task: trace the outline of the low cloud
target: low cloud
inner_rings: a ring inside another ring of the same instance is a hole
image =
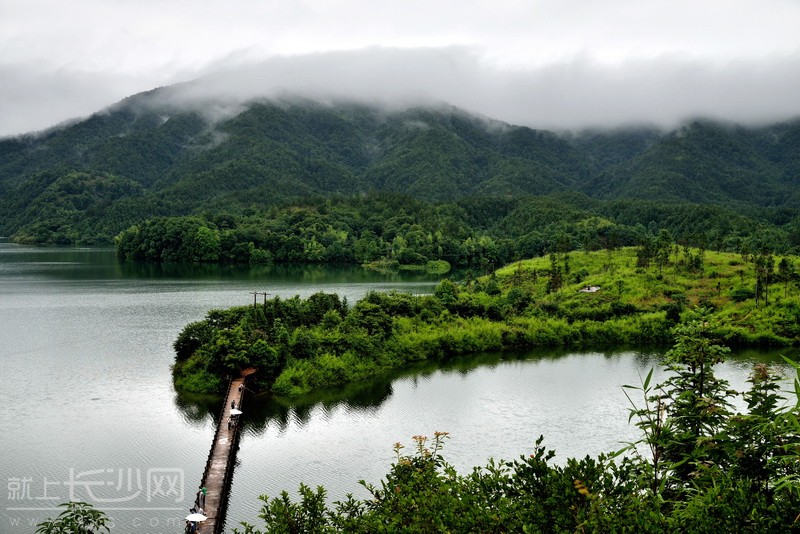
[[[573,129],[647,123],[671,128],[685,119],[701,116],[748,124],[772,122],[800,116],[800,56],[772,57],[717,63],[675,56],[633,60],[616,64],[603,64],[584,58],[528,69],[500,68],[485,60],[478,48],[458,47],[402,49],[377,47],[358,50],[275,57],[257,61],[229,57],[196,73],[196,79],[165,91],[173,103],[182,105],[213,98],[225,104],[215,111],[222,116],[238,111],[238,105],[251,99],[292,95],[320,100],[345,99],[396,107],[428,102],[446,102],[466,110],[511,123],[550,129]],[[40,76],[0,66],[0,116],[5,117],[0,135],[44,127],[69,117],[93,112],[122,97],[147,88],[141,84],[150,80],[61,72]],[[16,112],[15,99],[25,108],[25,115]]]
[[[137,77],[62,69],[47,71],[39,71],[26,65],[0,64],[0,137],[43,130],[64,122],[84,117],[100,110],[135,92],[150,88],[147,80]]]
[[[274,58],[209,74],[186,88],[185,95],[192,98],[215,96],[244,100],[261,96],[293,94],[316,99],[345,98],[398,106],[419,102],[443,101],[468,110],[512,123],[544,128],[565,129],[645,123],[669,127],[689,118],[700,116],[751,124],[782,120],[800,115],[800,57],[770,58],[757,61],[739,61],[722,65],[673,57],[631,61],[615,65],[604,65],[581,58],[532,70],[499,69],[482,60],[478,51],[460,47],[437,49],[375,49]]]
[[[187,101],[215,97],[229,102],[243,102],[254,98],[293,95],[321,100],[348,99],[395,107],[428,102],[443,102],[510,123],[550,129],[575,129],[589,127],[613,127],[631,124],[653,124],[669,128],[691,118],[700,116],[748,124],[766,123],[800,116],[800,58],[793,57],[734,62],[722,65],[671,57],[632,61],[613,65],[604,65],[581,58],[532,70],[499,69],[484,61],[477,50],[460,47],[432,49],[395,49],[379,48],[272,58],[261,62],[238,63],[231,57],[227,68],[215,67],[207,74],[175,93]]]

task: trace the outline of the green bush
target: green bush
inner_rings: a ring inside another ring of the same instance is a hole
[[[742,302],[751,299],[755,298],[755,292],[749,288],[741,287],[737,287],[732,289],[729,293],[731,299],[736,302]]]

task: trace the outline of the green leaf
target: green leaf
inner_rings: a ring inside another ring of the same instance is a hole
[[[652,376],[654,368],[651,367],[651,368],[643,384],[643,390],[648,390],[649,386]]]
[[[795,378],[794,385],[795,392],[797,399],[797,405],[800,406],[800,381],[796,379]]]

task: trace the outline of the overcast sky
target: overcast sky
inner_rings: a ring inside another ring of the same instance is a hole
[[[240,100],[255,96],[296,92],[310,97],[349,96],[383,102],[442,101],[512,123],[544,128],[575,128],[648,122],[668,126],[697,115],[749,123],[789,119],[800,115],[800,0],[476,0],[231,0],[0,0],[0,136],[42,129],[71,118],[85,116],[136,92],[203,76],[206,81],[196,92],[229,93]]]

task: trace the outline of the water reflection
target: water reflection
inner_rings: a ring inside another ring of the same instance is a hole
[[[222,397],[211,395],[204,395],[181,392],[177,392],[173,401],[184,421],[191,423],[203,423],[210,418],[216,422],[220,415],[222,407]]]
[[[736,361],[759,363],[782,366],[785,364],[783,357],[784,356],[796,361],[800,358],[800,347],[785,347],[781,348],[773,348],[743,349],[735,351],[732,358]]]
[[[504,364],[513,363],[554,362],[576,356],[576,352],[564,349],[540,349],[530,351],[491,353],[484,353],[445,361],[423,362],[375,380],[349,384],[337,390],[324,391],[293,399],[278,398],[262,393],[247,392],[245,399],[245,413],[243,417],[243,429],[249,436],[259,436],[268,431],[284,432],[292,425],[306,425],[315,414],[322,410],[323,414],[332,414],[341,409],[350,414],[373,414],[392,397],[394,390],[393,383],[402,379],[410,380],[415,388],[435,375],[445,377],[453,374],[465,379],[478,370],[492,370]],[[743,350],[732,353],[725,364],[729,367],[741,369],[738,374],[744,378],[756,363],[765,363],[783,371],[787,378],[791,378],[790,370],[782,359],[783,355],[797,359],[800,348],[787,349],[767,350]],[[216,420],[221,409],[222,397],[207,396],[178,393],[175,397],[175,404],[188,422],[202,422],[210,417]],[[621,358],[630,360],[642,376],[652,368],[656,370],[656,377],[663,376],[662,356],[668,348],[653,349],[597,352],[604,360],[615,361]]]
[[[134,279],[187,278],[198,280],[238,280],[242,281],[266,279],[290,280],[304,284],[327,283],[358,283],[379,280],[383,282],[431,282],[439,280],[439,276],[422,273],[385,274],[373,272],[358,265],[339,265],[335,266],[311,264],[236,265],[226,265],[179,263],[114,262],[121,276]]]
[[[423,272],[379,273],[365,269],[359,265],[277,264],[263,266],[180,263],[118,262],[112,247],[43,247],[18,245],[0,241],[0,265],[4,274],[24,273],[26,277],[41,277],[65,280],[108,279],[142,280],[186,279],[197,281],[239,281],[244,282],[256,280],[287,281],[304,285],[314,284],[407,283],[435,283],[442,277]]]
[[[380,380],[350,384],[337,391],[326,391],[291,400],[273,397],[268,394],[256,394],[249,392],[245,398],[245,413],[243,417],[244,430],[251,435],[259,435],[270,429],[276,428],[280,431],[285,431],[290,424],[305,425],[318,407],[330,413],[341,407],[352,413],[373,411],[391,397],[393,389],[390,379],[378,379]]]
[[[291,425],[305,425],[315,413],[322,409],[324,413],[333,413],[340,409],[354,415],[360,413],[369,415],[376,412],[394,393],[393,383],[398,380],[409,379],[415,387],[420,385],[420,380],[426,380],[436,375],[446,376],[455,374],[464,379],[478,370],[491,370],[509,362],[557,361],[568,357],[575,356],[575,352],[564,349],[540,349],[531,351],[481,353],[476,355],[442,361],[421,362],[387,376],[370,381],[348,384],[337,390],[328,390],[293,399],[277,398],[269,394],[248,391],[245,397],[245,413],[242,417],[243,431],[252,436],[259,436],[270,430],[285,431]],[[217,418],[223,397],[196,396],[178,393],[174,402],[188,421],[201,421],[210,415]],[[653,351],[643,351],[634,353],[639,368],[654,367],[663,352]],[[619,358],[632,352],[613,351],[603,353],[604,358]]]

